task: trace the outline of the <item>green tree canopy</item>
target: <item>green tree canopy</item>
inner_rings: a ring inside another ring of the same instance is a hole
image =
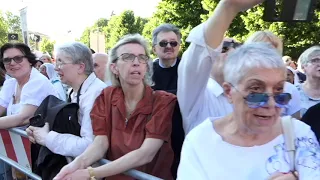
[[[0,46],[8,42],[8,33],[14,33],[18,34],[19,37],[18,42],[23,42],[22,33],[20,26],[20,20],[19,16],[15,15],[8,11],[4,13],[3,14],[0,10]]]
[[[106,35],[106,49],[109,49],[108,50],[114,46],[119,39],[125,35],[130,34],[140,33],[141,34],[143,30],[143,28],[148,20],[144,18],[139,17],[135,17],[134,12],[130,10],[127,10],[116,16],[112,16],[110,20],[109,21],[108,26],[104,28],[104,32]]]
[[[180,28],[182,35],[182,46],[181,44],[182,53],[187,47],[185,40],[189,33],[191,29],[201,23],[200,15],[205,14],[209,12],[202,7],[201,1],[197,0],[162,0],[157,7],[157,9],[150,20],[145,26],[143,33],[144,37],[151,43],[152,37],[152,31],[158,26],[163,23],[169,23],[174,25]]]
[[[240,41],[244,41],[252,34],[257,31],[269,30],[277,35],[283,39],[284,45],[284,55],[289,55],[294,58],[298,58],[301,53],[307,48],[320,42],[320,35],[317,31],[320,25],[319,23],[320,17],[320,6],[318,1],[317,7],[315,12],[315,16],[312,22],[293,22],[289,23],[279,22],[265,22],[262,18],[264,10],[264,6],[260,5],[238,15],[233,22],[228,31],[227,36],[232,37]],[[213,12],[216,6],[217,6],[218,0],[202,0],[203,6],[210,13],[201,16],[203,20],[206,20]]]
[[[50,54],[52,57],[52,53],[54,49],[55,41],[50,41],[50,40],[46,38],[42,38],[41,42],[40,43],[40,51],[42,52],[46,52]]]

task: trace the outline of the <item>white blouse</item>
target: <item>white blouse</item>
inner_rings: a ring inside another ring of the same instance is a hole
[[[216,118],[209,118],[194,129],[187,135],[182,148],[180,164],[178,170],[178,180],[236,180],[265,180],[275,173],[279,172],[288,173],[290,169],[284,143],[285,143],[283,135],[280,135],[266,144],[249,147],[236,146],[225,141],[214,129],[213,122]],[[296,141],[296,151],[295,166],[301,180],[320,180],[320,149],[319,144],[314,134],[308,125],[296,119],[294,123],[295,129]]]
[[[79,155],[84,152],[87,147],[92,143],[94,137],[92,127],[90,115],[92,108],[96,98],[100,95],[102,90],[108,86],[99,79],[98,79],[94,73],[91,73],[87,79],[84,82],[81,88],[79,105],[80,107],[78,115],[79,124],[81,125],[80,134],[81,137],[70,134],[61,134],[51,130],[46,138],[46,147],[56,154],[59,154],[64,156],[68,156],[75,157]],[[71,101],[77,103],[77,93],[73,92],[71,95]]]
[[[18,84],[17,80],[14,78],[7,79],[4,83],[4,84],[0,92],[0,106],[7,108],[7,115],[9,115],[18,114],[21,110],[24,104],[25,105],[30,105],[39,106],[46,97],[50,95],[54,95],[54,96],[58,97],[56,92],[53,87],[50,81],[37,70],[34,68],[32,68],[29,81],[24,85],[21,91],[20,100],[20,102],[16,104],[13,104],[14,98]]]

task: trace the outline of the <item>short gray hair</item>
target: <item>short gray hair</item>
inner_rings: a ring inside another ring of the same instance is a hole
[[[271,44],[267,43],[259,42],[254,43],[247,43],[236,49],[228,55],[224,68],[224,73],[225,81],[234,84],[232,85],[237,85],[245,77],[247,72],[252,69],[256,68],[279,69],[283,69],[285,76],[286,72],[286,68],[284,63],[283,63],[281,55],[277,51]]]
[[[157,41],[157,37],[160,32],[168,32],[172,31],[173,32],[177,35],[179,43],[181,43],[181,38],[182,36],[179,28],[172,24],[166,23],[164,24],[163,24],[159,26],[155,29],[154,30],[152,34],[152,46],[156,45],[158,43]]]
[[[116,76],[110,69],[110,64],[112,63],[116,63],[118,59],[117,60],[118,56],[117,52],[120,47],[127,44],[137,44],[141,45],[144,49],[147,56],[150,57],[147,41],[139,34],[130,34],[123,36],[109,52],[109,58],[107,68],[108,77],[109,77],[111,81],[113,86],[118,87],[122,86],[121,85],[119,80]],[[149,58],[149,60],[147,64],[147,71],[144,78],[144,84],[151,86],[154,84],[152,79],[153,73],[153,63],[151,58]]]
[[[85,65],[85,74],[90,75],[93,71],[93,62],[91,50],[85,45],[83,43],[77,42],[72,42],[68,43],[65,43],[61,45],[55,47],[55,51],[57,54],[60,53],[71,58],[73,63],[76,64],[84,63]]]
[[[306,50],[300,55],[299,60],[298,59],[299,64],[304,65],[305,65],[311,61],[315,56],[320,56],[320,46],[313,46],[311,47]]]

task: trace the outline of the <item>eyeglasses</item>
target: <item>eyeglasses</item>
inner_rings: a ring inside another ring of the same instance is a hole
[[[57,69],[61,69],[64,65],[71,64],[75,64],[70,62],[70,63],[61,62],[57,61],[55,65],[55,66]]]
[[[177,41],[171,41],[169,42],[165,41],[161,41],[160,43],[159,41],[159,46],[162,47],[166,47],[169,43],[171,47],[175,47],[179,44],[178,43]]]
[[[223,43],[222,52],[220,53],[225,53],[229,51],[230,48],[234,48],[234,49],[242,45],[243,44],[235,42],[232,40],[231,42],[227,41],[224,41]]]
[[[135,59],[136,58],[138,59],[139,63],[141,63],[145,64],[149,61],[149,57],[146,55],[141,54],[137,56],[133,54],[129,53],[124,53],[122,54],[115,59],[116,60],[117,60],[121,57],[122,60],[126,62],[131,62],[129,61],[133,62]]]
[[[246,96],[242,97],[246,100],[246,102],[249,108],[255,109],[263,106],[267,104],[269,100],[270,97],[273,97],[276,103],[276,106],[280,108],[283,108],[288,104],[291,99],[292,98],[290,93],[281,93],[277,94],[259,93],[251,93]],[[241,92],[231,84],[237,91],[241,94]]]
[[[7,65],[11,63],[12,61],[12,60],[16,63],[20,63],[24,60],[22,59],[26,56],[14,56],[16,57],[8,58],[3,58],[2,60],[3,64]]]

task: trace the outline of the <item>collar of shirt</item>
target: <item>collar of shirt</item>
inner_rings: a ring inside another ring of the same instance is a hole
[[[221,85],[216,81],[212,78],[209,78],[208,85],[208,87],[212,90],[213,94],[217,97],[221,95],[223,95],[224,91]]]
[[[145,92],[143,97],[138,103],[132,115],[131,115],[132,117],[139,113],[145,114],[149,114],[152,112],[153,100],[153,91],[151,87],[147,86],[145,88]],[[115,87],[114,93],[112,96],[111,100],[111,104],[116,105],[119,110],[123,116],[124,117],[126,117],[124,101],[125,101],[123,92],[122,88],[118,87],[116,89]]]
[[[93,73],[91,73],[83,83],[81,89],[80,95],[83,94],[88,90],[90,86],[95,80],[97,78],[95,74]],[[77,94],[78,93],[73,92],[72,95],[72,99],[76,98]]]
[[[175,60],[173,64],[169,67],[165,67],[165,66],[160,59],[158,59],[159,61],[159,66],[163,68],[167,68],[174,67],[176,65],[177,59]]]

